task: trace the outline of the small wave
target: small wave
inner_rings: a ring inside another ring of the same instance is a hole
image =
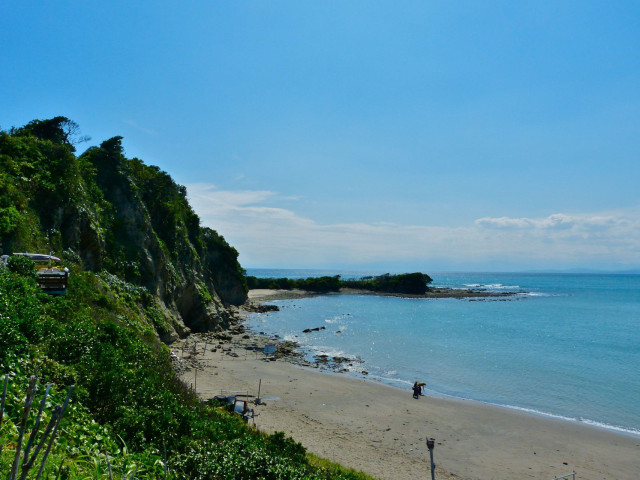
[[[341,357],[346,358],[350,360],[356,360],[356,356],[348,354],[341,350],[334,349],[330,347],[322,346],[311,346],[310,349],[314,355],[325,355],[329,357]]]
[[[586,419],[578,419],[582,423],[600,428],[602,428],[636,436],[640,436],[640,429],[633,428],[629,427],[623,427],[609,424],[601,422],[598,422]]]
[[[581,423],[596,427],[636,436],[640,436],[640,429],[629,427],[624,427],[596,421],[582,418],[570,417],[546,412],[540,410],[510,405],[503,405],[495,404],[493,405],[503,406],[507,408],[515,410],[551,418],[566,421]]]
[[[570,417],[554,414],[539,410],[530,408],[522,407],[511,405],[505,405],[489,402],[485,402],[488,404],[508,408],[514,410],[521,411],[527,413],[543,416],[560,420],[576,422],[578,420],[574,417]]]
[[[533,297],[566,297],[570,295],[566,294],[550,293],[540,292],[519,292],[516,294],[520,296]]]
[[[463,286],[470,289],[489,290],[515,290],[521,287],[518,285],[504,285],[500,283],[483,284],[477,283],[471,283],[467,284],[463,284]]]
[[[323,320],[328,324],[334,324],[344,320],[347,317],[351,315],[349,314],[343,314],[341,315],[337,315],[331,318]]]

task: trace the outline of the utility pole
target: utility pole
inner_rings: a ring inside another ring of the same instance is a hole
[[[430,456],[431,470],[431,480],[435,480],[435,465],[433,457],[433,452],[435,444],[435,439],[433,438],[428,438],[426,441]]]

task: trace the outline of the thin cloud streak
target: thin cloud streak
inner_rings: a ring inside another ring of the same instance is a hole
[[[630,268],[640,266],[640,209],[595,214],[569,215],[559,213],[540,218],[484,217],[467,226],[451,227],[381,223],[355,223],[321,224],[287,209],[269,206],[281,198],[273,191],[226,191],[217,189],[214,185],[201,183],[188,185],[189,199],[204,224],[219,231],[240,253],[241,263],[251,266],[311,267],[333,265],[353,266],[397,263],[402,264],[453,266],[480,265],[496,269],[509,265],[519,268]]]
[[[144,127],[143,127],[139,125],[135,122],[132,120],[126,119],[122,122],[138,130],[149,135],[159,135],[157,131]]]

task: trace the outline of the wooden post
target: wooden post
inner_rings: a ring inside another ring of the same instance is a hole
[[[435,465],[433,457],[433,452],[435,444],[435,440],[434,438],[430,438],[426,440],[428,449],[429,450],[431,467],[431,476],[432,480],[435,480]]]
[[[261,390],[261,378],[259,381],[259,385],[258,394],[256,399],[256,403],[257,405],[261,404],[260,394]]]

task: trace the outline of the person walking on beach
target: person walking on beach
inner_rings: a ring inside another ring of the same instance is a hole
[[[421,387],[419,386],[417,380],[412,387],[413,391],[413,398],[418,399],[421,394]]]

